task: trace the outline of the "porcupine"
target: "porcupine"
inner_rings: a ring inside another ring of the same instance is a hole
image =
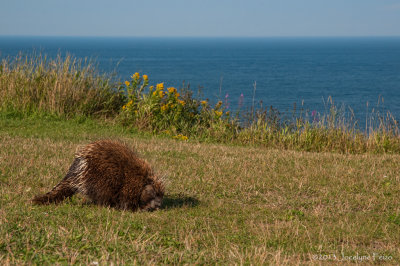
[[[108,140],[100,140],[79,148],[75,154],[75,158],[66,175],[51,191],[43,195],[37,196],[33,199],[33,203],[38,204],[43,204],[58,203],[69,197],[73,196],[75,193],[79,193],[96,204],[114,207],[120,209],[152,211],[161,207],[163,197],[165,188],[162,180],[154,174],[148,163],[142,159],[131,149],[119,142]]]

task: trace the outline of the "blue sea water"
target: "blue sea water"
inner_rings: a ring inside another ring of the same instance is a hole
[[[299,108],[323,113],[326,109],[326,101],[330,95],[338,106],[344,105],[352,108],[359,121],[365,121],[366,114],[371,112],[373,107],[381,112],[389,110],[396,118],[400,118],[400,37],[316,38],[116,38],[56,37],[10,37],[2,36],[0,40],[0,58],[11,57],[19,53],[28,54],[39,51],[50,56],[69,53],[79,58],[95,58],[101,72],[116,72],[121,81],[127,79],[135,72],[149,75],[151,83],[165,82],[165,86],[173,86],[180,88],[184,81],[194,91],[201,89],[202,97],[215,101],[219,99],[228,101],[230,110],[237,108],[242,93],[244,97],[244,105],[248,107],[252,105],[254,97],[256,103],[262,102],[264,106],[272,106],[283,112],[291,113],[294,104]]]

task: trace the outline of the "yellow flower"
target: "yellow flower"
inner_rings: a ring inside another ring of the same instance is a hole
[[[165,93],[163,92],[165,91],[159,91],[157,90],[153,92],[152,95],[155,96],[159,96],[161,99],[163,97]]]
[[[163,87],[164,89],[164,84],[162,83],[160,83],[156,85],[156,89],[152,94],[153,96],[157,96],[157,95],[161,98],[163,97],[165,93],[164,94]],[[154,86],[150,86],[150,91],[152,91],[153,87]]]
[[[143,75],[143,79],[146,80],[148,80],[148,75]]]
[[[123,109],[124,110],[132,105],[133,101],[132,99],[131,101],[130,101],[127,103],[122,107]]]
[[[129,81],[125,81],[125,85],[128,86],[130,85],[130,82]]]
[[[204,100],[200,102],[202,103],[200,104],[207,105],[208,102],[205,100]]]
[[[168,110],[169,107],[167,103],[166,105],[162,105],[161,107],[161,111],[165,111]]]
[[[170,92],[168,93],[172,93],[177,92],[176,88],[172,87],[169,87],[167,90]]]
[[[173,138],[186,141],[187,139],[188,141],[188,137],[184,135],[180,134],[177,135],[173,137]]]
[[[222,116],[222,111],[215,111],[216,116],[218,117]]]
[[[156,85],[156,89],[158,89],[163,90],[164,88],[164,83],[160,83]]]
[[[179,100],[177,100],[181,105],[185,105],[185,101],[177,99]]]
[[[136,73],[131,76],[132,79],[139,79],[140,75],[137,71]]]

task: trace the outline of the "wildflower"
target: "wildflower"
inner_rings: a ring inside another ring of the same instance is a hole
[[[147,81],[148,79],[148,75],[143,75],[143,79]]]
[[[173,137],[173,138],[185,141],[188,140],[188,137],[184,135],[180,134],[177,135]]]
[[[169,87],[167,90],[170,92],[168,93],[172,93],[177,92],[176,88],[172,87]]]
[[[133,104],[133,100],[132,100],[127,103],[122,107],[123,109],[124,110],[131,106]]]
[[[162,105],[161,107],[161,111],[163,111],[163,112],[167,110],[168,110],[169,107],[167,103],[166,105]]]
[[[161,88],[161,91],[158,87],[152,94],[154,96],[159,96],[161,99],[165,94],[164,92]]]
[[[228,97],[229,99],[229,95],[228,92],[225,96],[225,104],[226,108],[229,108],[229,102]]]
[[[125,81],[125,85],[128,86],[130,85],[130,82],[129,81]]]
[[[185,101],[181,100],[177,100],[182,106],[185,105]]]
[[[316,111],[315,110],[311,112],[313,113],[311,115],[313,118],[313,122],[319,122],[319,118]]]
[[[132,99],[131,101],[130,101],[127,103],[122,107],[123,109],[124,110],[130,106],[132,105],[133,101]]]
[[[175,95],[176,99],[177,98],[181,95],[180,94],[176,92]]]
[[[243,104],[244,96],[242,92],[239,98],[239,104],[238,102],[239,108],[241,108]]]
[[[204,101],[201,101],[202,106],[203,105],[207,105],[208,102],[206,100],[202,100]]]
[[[160,83],[156,85],[156,89],[159,90],[163,90],[164,88],[164,83]]]
[[[223,112],[221,111],[215,111],[215,113],[218,118],[222,116]]]
[[[137,71],[136,73],[131,76],[132,79],[139,79],[140,75]]]

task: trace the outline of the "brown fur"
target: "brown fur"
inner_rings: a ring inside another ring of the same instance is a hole
[[[126,146],[117,142],[106,140],[102,140],[87,145],[77,150],[74,160],[63,180],[58,184],[49,192],[41,196],[36,196],[32,201],[37,204],[43,204],[56,203],[60,202],[76,193],[80,193],[96,204],[104,205],[124,209],[135,210],[140,209],[149,211],[160,208],[164,192],[164,186],[162,181],[154,175],[149,165]]]

